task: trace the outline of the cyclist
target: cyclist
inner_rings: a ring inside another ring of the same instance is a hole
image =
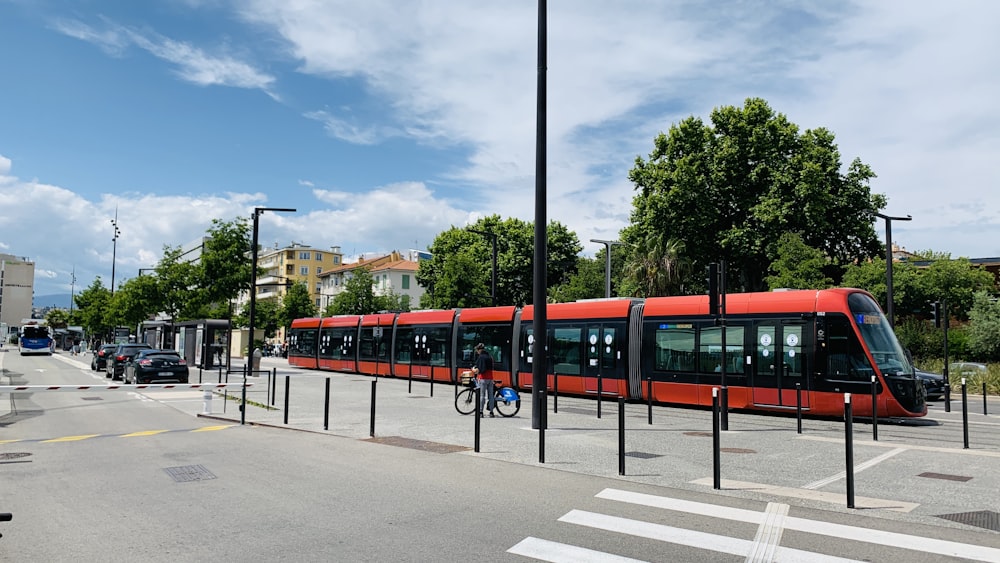
[[[475,348],[477,355],[476,361],[472,371],[477,375],[477,385],[480,390],[479,416],[483,418],[484,414],[483,409],[484,403],[488,403],[489,417],[495,417],[494,412],[495,405],[493,371],[493,360],[489,353],[487,352],[483,343],[478,343]]]

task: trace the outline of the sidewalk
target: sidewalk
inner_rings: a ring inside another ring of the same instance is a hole
[[[263,358],[259,374],[248,378],[246,423],[408,447],[442,454],[454,453],[703,492],[713,490],[713,428],[710,410],[654,406],[650,425],[647,404],[625,404],[625,474],[619,475],[619,406],[616,399],[601,402],[601,419],[595,399],[549,396],[548,428],[544,433],[544,459],[541,463],[540,433],[532,428],[531,393],[522,393],[521,409],[514,418],[480,418],[480,452],[474,452],[476,417],[459,415],[454,406],[455,386],[437,383],[417,379],[378,378],[375,384],[375,434],[370,436],[373,377],[293,368],[282,358]],[[961,408],[904,424],[879,423],[879,441],[873,441],[871,424],[855,420],[853,437],[856,510],[886,518],[945,526],[959,526],[941,516],[960,514],[960,522],[997,513],[1000,499],[1000,416],[974,415],[974,446],[963,450],[961,438]],[[803,419],[803,434],[798,434],[796,417],[729,413],[729,430],[720,433],[720,494],[846,512],[845,451],[845,423],[841,420]],[[142,393],[191,415],[240,424],[240,387],[225,390],[231,400],[223,401],[223,391],[213,391],[210,414],[205,414],[203,390],[149,390]],[[219,371],[200,372],[203,383],[218,382]],[[328,415],[324,411],[327,380],[330,391]],[[230,373],[229,383],[241,382],[241,373]],[[90,359],[65,357],[65,361],[82,364]],[[190,383],[198,383],[199,371],[193,368]]]

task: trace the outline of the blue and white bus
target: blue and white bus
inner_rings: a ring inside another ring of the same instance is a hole
[[[23,321],[20,330],[18,342],[20,355],[35,354],[41,354],[50,355],[53,353],[54,341],[51,335],[49,328],[44,320],[38,319],[29,319]]]

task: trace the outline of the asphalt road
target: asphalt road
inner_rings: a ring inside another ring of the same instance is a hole
[[[395,445],[357,438],[250,425],[242,426],[196,416],[142,393],[34,392],[0,396],[0,512],[14,513],[14,521],[0,524],[0,561],[480,561],[612,561],[611,556],[646,561],[901,561],[1000,560],[1000,534],[934,526],[698,492],[560,470],[558,462],[542,467],[490,459],[460,447],[435,450],[400,441]],[[59,358],[24,357],[2,352],[0,384],[93,384],[89,373]]]

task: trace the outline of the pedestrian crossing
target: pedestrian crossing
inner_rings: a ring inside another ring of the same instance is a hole
[[[834,555],[781,546],[784,531],[801,532],[869,545],[874,549],[895,548],[976,561],[1000,561],[1000,549],[931,538],[832,523],[789,516],[789,505],[770,502],[763,512],[608,488],[595,495],[598,499],[610,501],[609,512],[615,511],[615,502],[678,513],[680,521],[692,521],[690,515],[758,525],[752,540],[573,508],[557,521],[585,528],[662,542],[663,550],[638,559],[536,537],[527,537],[510,548],[508,552],[540,561],[556,563],[583,562],[602,563],[670,560],[671,546],[681,546],[704,551],[706,560],[710,560],[713,553],[739,557],[748,562],[765,562],[843,563],[859,561]],[[835,549],[836,543],[827,542],[825,546]]]

